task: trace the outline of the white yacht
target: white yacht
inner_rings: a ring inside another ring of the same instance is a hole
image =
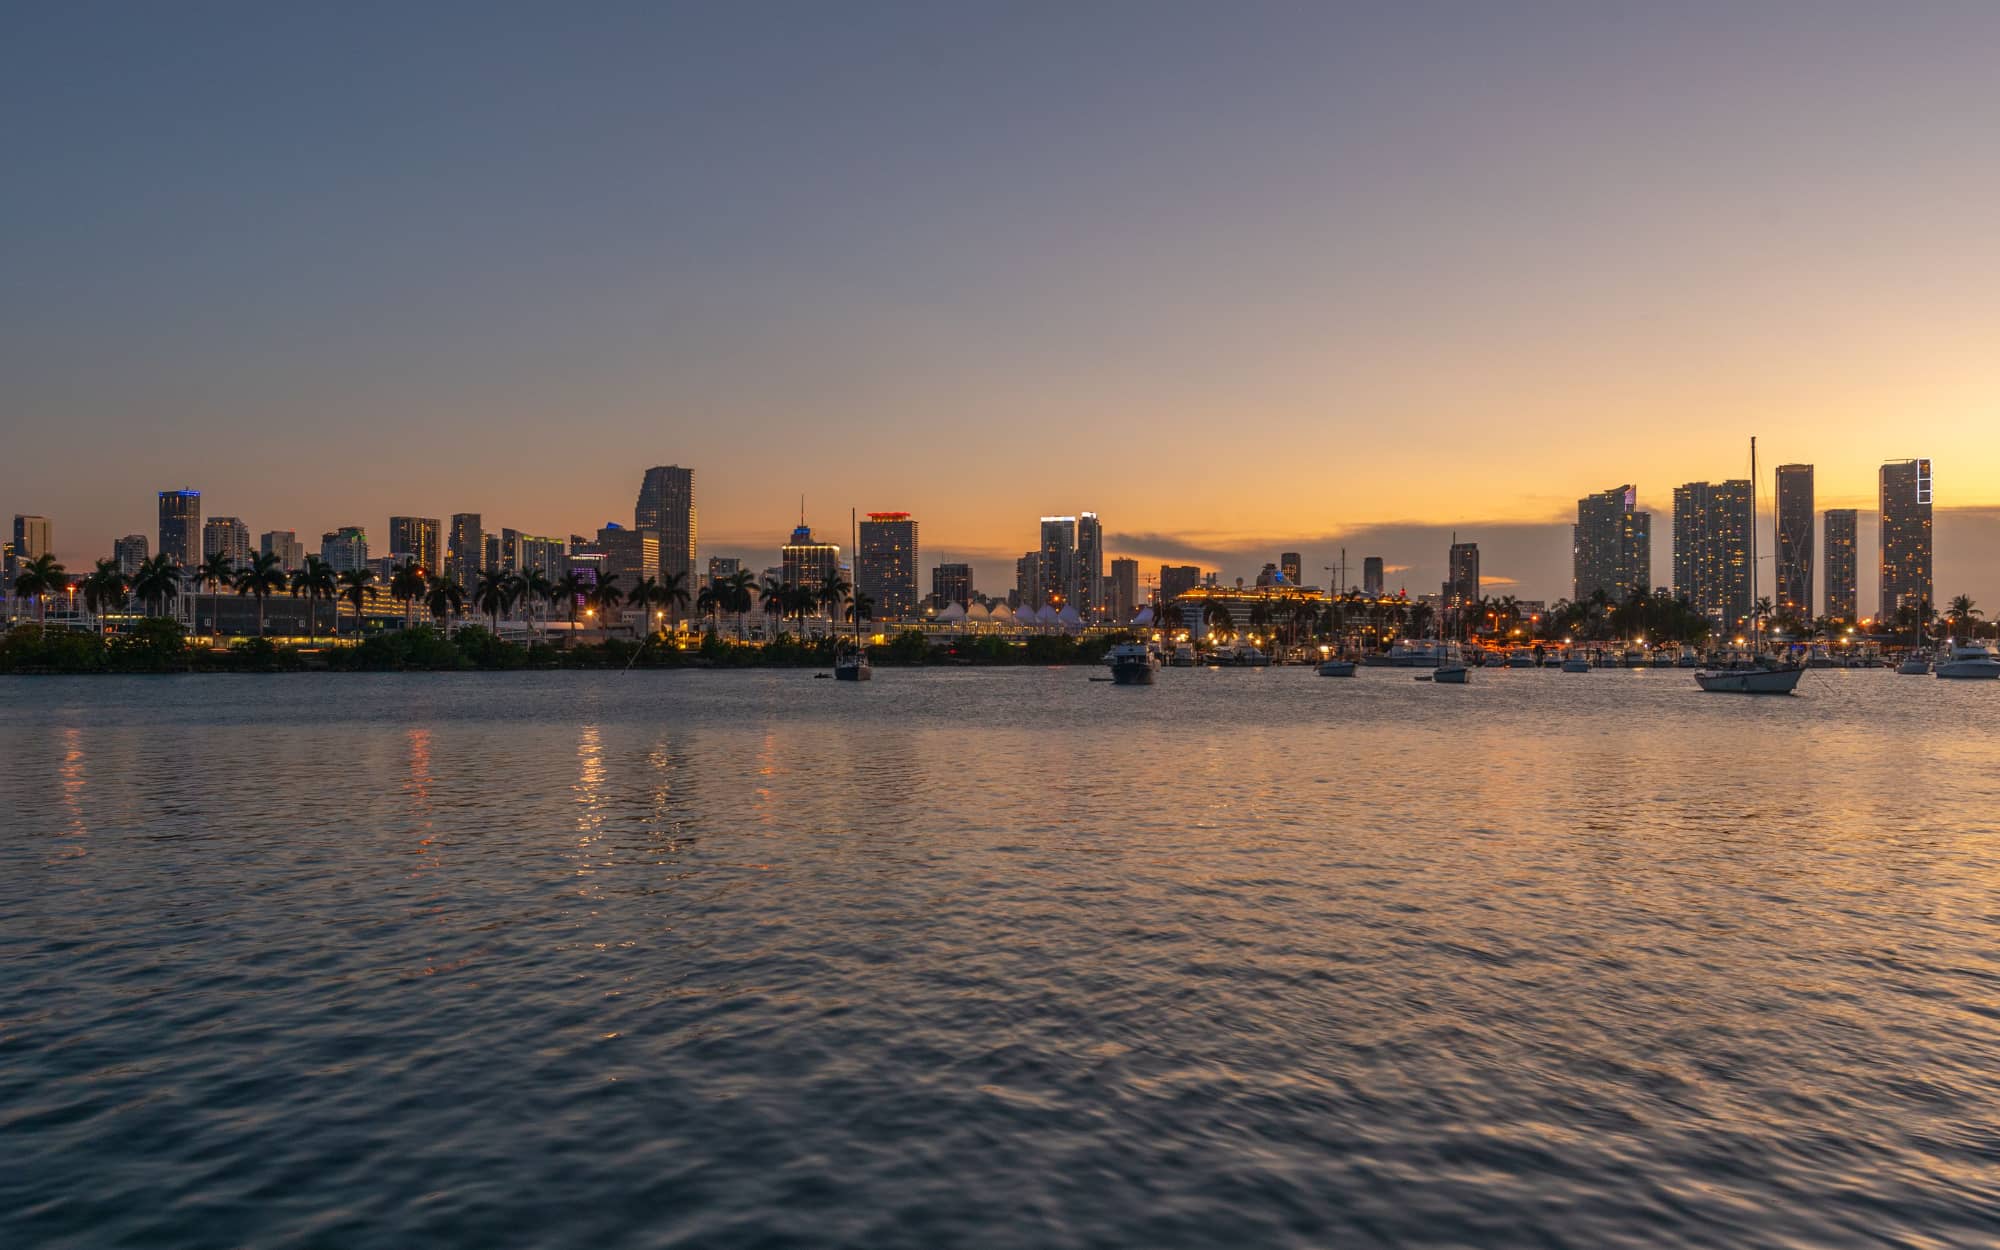
[[[1152,684],[1159,665],[1151,647],[1143,642],[1126,642],[1115,645],[1108,653],[1107,658],[1115,684]]]
[[[2000,660],[1991,649],[1982,644],[1953,644],[1947,654],[1938,659],[1933,670],[1937,677],[1960,679],[1989,679],[2000,678]]]
[[[1897,667],[1897,674],[1902,675],[1922,675],[1930,670],[1930,665],[1928,660],[1920,651],[1912,649],[1902,660]]]

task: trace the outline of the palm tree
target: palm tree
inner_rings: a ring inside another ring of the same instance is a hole
[[[852,585],[842,578],[836,569],[819,587],[817,597],[817,605],[825,608],[830,619],[839,619],[841,606],[853,589]]]
[[[18,570],[14,583],[14,592],[17,597],[34,598],[36,605],[36,616],[38,623],[45,622],[46,602],[48,596],[62,592],[68,588],[69,582],[64,566],[56,561],[53,555],[45,553],[17,566]]]
[[[196,569],[195,574],[198,584],[210,592],[212,612],[211,627],[211,637],[219,636],[219,591],[223,588],[232,587],[237,570],[227,554],[219,551],[208,556]]]
[[[720,608],[737,614],[737,633],[740,638],[744,631],[744,618],[755,605],[757,594],[755,577],[746,570],[739,570],[724,578],[721,583],[723,598]]]
[[[1252,605],[1248,618],[1248,624],[1253,632],[1261,630],[1268,634],[1273,623],[1273,615],[1267,600],[1261,599]]]
[[[131,591],[151,612],[155,609],[164,610],[164,601],[177,595],[181,581],[181,569],[167,556],[163,554],[151,557],[142,562],[131,583]]]
[[[465,601],[464,589],[448,575],[429,580],[425,604],[435,620],[442,622],[446,632],[450,633],[450,617],[462,611]]]
[[[1961,594],[1954,597],[1948,605],[1949,620],[1955,635],[1961,622],[1971,622],[1983,614],[1973,599],[1966,595]],[[1976,625],[1971,632],[1976,633]]]
[[[789,614],[793,588],[789,583],[768,579],[761,586],[761,603],[765,613],[774,618],[781,618]]]
[[[719,613],[722,602],[725,596],[718,584],[704,585],[695,597],[695,611],[709,621],[711,633],[715,630],[715,618]]]
[[[1235,630],[1234,618],[1228,607],[1218,600],[1211,599],[1203,603],[1201,611],[1201,618],[1204,625],[1210,632],[1226,637],[1234,636]]]
[[[98,559],[93,572],[84,578],[82,585],[86,606],[97,619],[100,636],[105,632],[104,615],[112,610],[123,609],[128,601],[128,588],[126,579],[115,560]]]
[[[590,589],[573,569],[549,585],[545,593],[551,607],[561,603],[567,603],[567,614],[573,634],[576,628],[579,601]]]
[[[691,601],[687,587],[688,574],[681,572],[665,572],[660,576],[658,597],[654,600],[667,610],[670,624],[678,626],[681,613],[686,611]]]
[[[364,567],[344,571],[338,575],[339,596],[354,607],[357,634],[361,632],[363,606],[365,601],[367,588],[373,584],[376,576],[373,569]],[[338,619],[336,619],[336,634],[338,630]]]
[[[477,572],[472,599],[479,611],[489,616],[492,631],[497,637],[499,616],[512,607],[514,591],[512,576],[498,569],[488,569]]]
[[[596,613],[601,623],[608,626],[611,617],[625,598],[625,592],[617,585],[619,574],[599,571],[596,581],[586,596],[587,603]]]
[[[258,623],[257,637],[263,637],[265,630],[265,608],[268,595],[286,589],[287,579],[278,556],[271,553],[260,553],[252,557],[250,562],[235,573],[234,588],[238,595],[254,595],[257,601]],[[315,556],[307,556],[305,562],[306,568],[292,578],[292,587],[295,593],[301,588],[301,578],[308,578],[304,584],[309,593],[309,606],[317,600],[322,584],[327,597],[333,593],[333,579],[331,569]],[[309,625],[316,625],[316,615],[309,620]],[[318,570],[308,576],[307,569]]]
[[[414,622],[414,603],[425,594],[427,576],[424,568],[412,559],[393,567],[389,584],[390,594],[405,605],[405,628],[411,627]]]
[[[1752,624],[1753,636],[1762,623],[1769,620],[1774,611],[1773,601],[1769,596],[1757,598],[1752,607]]]
[[[811,586],[799,585],[789,588],[787,598],[791,613],[797,618],[799,625],[799,634],[802,639],[806,636],[806,618],[816,611],[821,602],[820,593]]]
[[[858,624],[872,619],[873,605],[872,597],[865,593],[856,591],[851,597],[845,614],[848,620]]]
[[[336,576],[330,565],[317,556],[308,555],[291,578],[291,589],[294,595],[303,595],[308,603],[309,642],[316,642],[317,613],[315,604],[322,599],[333,600],[338,592]],[[259,597],[259,637],[263,635],[263,596],[270,591],[254,591],[247,589],[244,577],[239,577],[237,593],[257,593]],[[253,567],[261,566],[267,559],[278,580],[277,589],[283,589],[283,573],[276,571],[277,559],[273,556],[259,556],[253,562]]]
[[[638,614],[642,623],[647,623],[647,615],[654,605],[664,603],[663,592],[659,582],[655,578],[648,576],[640,579],[626,595],[625,600],[626,605]]]
[[[514,577],[513,592],[516,601],[528,604],[531,618],[536,615],[534,609],[549,602],[552,585],[547,577],[538,569],[531,569]]]
[[[1408,614],[1412,634],[1419,637],[1429,637],[1431,625],[1435,618],[1435,610],[1429,603],[1418,603],[1409,607]]]

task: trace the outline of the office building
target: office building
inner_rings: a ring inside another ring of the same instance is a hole
[[[1041,602],[1042,560],[1040,551],[1029,551],[1018,558],[1016,564],[1016,587],[1010,599],[1010,607],[1039,607]]]
[[[1824,614],[1830,618],[1851,623],[1859,621],[1858,606],[1858,512],[1854,509],[1828,509],[1824,515],[1824,577],[1825,597]]]
[[[1296,586],[1303,584],[1303,566],[1301,553],[1296,552],[1284,552],[1280,554],[1279,568],[1287,583]]]
[[[838,576],[841,567],[839,546],[835,544],[819,542],[802,519],[791,535],[790,540],[781,547],[780,575],[785,584],[804,587],[817,591]]]
[[[655,532],[660,548],[659,570],[663,574],[680,574],[685,584],[691,584],[696,570],[697,522],[692,469],[669,465],[652,467],[646,471],[634,510],[634,528]]]
[[[144,534],[131,534],[114,541],[114,559],[120,572],[129,578],[137,573],[141,565],[149,558],[150,541]]]
[[[197,489],[158,492],[158,553],[182,568],[190,568],[199,563],[202,540],[201,494]]]
[[[707,576],[711,586],[740,572],[742,564],[741,559],[736,557],[712,556],[707,560]]]
[[[566,547],[563,540],[545,536],[524,535],[521,539],[521,569],[522,573],[537,574],[551,582],[559,581],[569,570]]]
[[[1600,591],[1617,603],[1638,591],[1651,589],[1650,514],[1636,509],[1636,488],[1629,484],[1578,499],[1578,519],[1573,529],[1573,599],[1583,600]]]
[[[499,534],[488,532],[482,536],[481,556],[477,572],[499,571],[501,562],[501,539]]]
[[[1719,630],[1732,631],[1748,628],[1751,603],[1750,527],[1752,520],[1752,483],[1746,479],[1733,479],[1718,483],[1694,482],[1677,487],[1674,492],[1673,545],[1673,594],[1686,600]]]
[[[1071,600],[1082,622],[1089,623],[1096,621],[1104,611],[1104,566],[1103,534],[1101,522],[1096,513],[1082,512],[1078,518],[1076,528],[1076,546],[1071,582]]]
[[[367,539],[363,527],[345,526],[322,534],[320,559],[336,573],[365,568],[369,561]]]
[[[304,544],[298,539],[295,531],[274,531],[264,532],[260,539],[261,554],[275,556],[279,562],[278,566],[288,572],[297,570],[303,565],[305,554]]]
[[[1201,583],[1201,571],[1198,566],[1184,566],[1162,565],[1160,575],[1158,596],[1160,604],[1170,603],[1182,595],[1196,588]]]
[[[484,560],[484,537],[481,513],[462,513],[451,516],[447,545],[446,573],[451,579],[468,588]]]
[[[616,577],[618,590],[628,593],[641,579],[658,578],[662,559],[658,535],[650,529],[628,529],[613,523],[608,523],[598,531],[593,547],[603,556],[602,572],[605,577]],[[496,536],[496,559],[498,541]]]
[[[1077,518],[1068,516],[1041,518],[1040,583],[1038,590],[1038,604],[1059,609],[1070,605],[1076,600],[1076,548]]]
[[[855,555],[855,589],[869,597],[874,619],[886,621],[909,620],[919,615],[919,525],[908,512],[869,512],[859,525],[858,549]]]
[[[13,519],[13,535],[6,563],[6,572],[9,578],[16,576],[22,566],[44,555],[52,554],[52,523],[47,516],[16,514]],[[11,584],[4,589],[11,592]]]
[[[970,603],[975,593],[972,566],[967,563],[942,563],[932,569],[930,605],[939,611],[956,603],[962,607]]]
[[[1888,620],[1903,605],[1936,607],[1933,582],[1933,540],[1932,463],[1928,458],[1885,463],[1879,471],[1880,549],[1878,616]]]
[[[1448,557],[1448,578],[1442,587],[1444,602],[1447,606],[1462,607],[1476,603],[1481,597],[1479,550],[1477,543],[1462,543],[1454,541],[1450,546]]]
[[[1385,593],[1385,566],[1383,556],[1365,556],[1363,562],[1363,574],[1362,591],[1368,598],[1381,598]]]
[[[389,519],[389,548],[391,556],[399,562],[412,561],[429,576],[438,576],[444,571],[443,528],[441,520],[433,518],[394,516]]]
[[[202,554],[204,561],[218,554],[224,555],[233,567],[242,568],[250,563],[251,549],[250,534],[246,524],[238,517],[219,516],[206,519],[203,526]]]
[[[1815,514],[1814,466],[1807,464],[1778,465],[1775,474],[1776,488],[1774,526],[1775,546],[1775,584],[1772,599],[1777,611],[1803,620],[1812,616],[1815,551]]]
[[[1121,557],[1111,560],[1108,584],[1108,618],[1111,623],[1121,626],[1131,622],[1139,606],[1138,562],[1134,559]]]

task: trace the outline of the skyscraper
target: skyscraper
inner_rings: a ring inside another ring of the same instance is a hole
[[[224,555],[234,567],[242,567],[250,563],[251,549],[250,534],[246,525],[240,518],[224,516],[207,518],[203,526],[202,556],[204,560],[218,554]]]
[[[1851,623],[1858,621],[1858,514],[1856,509],[1829,509],[1825,513],[1824,550],[1825,616]]]
[[[261,537],[260,544],[262,554],[274,556],[279,560],[279,567],[287,571],[295,571],[303,565],[305,553],[304,545],[298,539],[295,531],[274,531],[265,532]]]
[[[1480,597],[1481,585],[1478,544],[1453,542],[1449,550],[1449,578],[1443,587],[1446,606],[1466,606],[1477,602]]]
[[[1201,580],[1201,571],[1198,566],[1190,565],[1183,566],[1163,565],[1160,570],[1159,599],[1161,604],[1170,603],[1180,596],[1196,588]]]
[[[655,531],[659,538],[661,574],[681,574],[685,584],[692,584],[697,548],[697,522],[692,469],[669,465],[650,468],[645,473],[634,510],[634,527]]]
[[[412,561],[428,575],[437,576],[443,572],[442,523],[439,519],[393,515],[389,520],[389,545],[391,556],[400,562]]]
[[[1674,590],[1719,629],[1732,631],[1745,627],[1751,607],[1749,550],[1752,486],[1748,479],[1733,479],[1719,483],[1697,482],[1683,484],[1674,491],[1673,545]]]
[[[120,572],[129,578],[137,573],[140,567],[149,557],[149,540],[144,534],[129,534],[114,542],[114,557]]]
[[[52,554],[52,523],[46,516],[17,514],[13,517],[12,561],[10,572],[18,570],[21,565],[45,555]]]
[[[1121,557],[1112,560],[1109,581],[1109,620],[1114,624],[1122,626],[1131,621],[1138,608],[1138,562],[1134,559]]]
[[[1014,607],[1040,607],[1042,587],[1042,559],[1039,551],[1029,551],[1016,560],[1016,585],[1014,593]]]
[[[870,598],[875,619],[891,621],[911,619],[919,613],[919,548],[918,523],[906,512],[870,512],[859,525],[858,548],[855,557],[855,588]]]
[[[1104,611],[1104,556],[1102,526],[1096,513],[1083,511],[1078,518],[1076,529],[1076,548],[1072,581],[1072,600],[1081,619],[1087,623],[1095,621]]]
[[[1903,604],[1934,606],[1932,557],[1932,463],[1928,458],[1885,463],[1880,470],[1880,570],[1878,616],[1889,619]]]
[[[320,558],[336,573],[365,568],[368,563],[368,542],[363,528],[358,526],[345,526],[322,534]]]
[[[658,534],[650,529],[627,529],[614,523],[608,523],[597,532],[594,547],[604,555],[602,570],[605,578],[616,576],[618,589],[628,591],[641,580],[659,577],[661,557]],[[496,559],[502,557],[502,553],[495,550]]]
[[[1812,615],[1815,544],[1814,468],[1810,464],[1790,464],[1777,467],[1774,530],[1776,542],[1776,583],[1773,602],[1778,611],[1806,619]]]
[[[1363,579],[1362,590],[1365,595],[1372,598],[1380,598],[1385,592],[1385,568],[1383,556],[1365,556],[1363,562]]]
[[[474,576],[482,566],[484,558],[484,538],[481,513],[462,513],[451,516],[447,553],[447,575],[469,590]]]
[[[1629,484],[1578,499],[1578,520],[1573,529],[1573,599],[1583,600],[1600,590],[1614,601],[1621,601],[1638,590],[1650,590],[1651,574],[1650,547],[1650,514],[1636,510],[1636,488]]]
[[[786,584],[808,588],[817,592],[840,572],[840,547],[816,540],[810,528],[803,521],[791,532],[790,540],[781,547],[782,578]]]
[[[933,568],[931,578],[931,600],[934,607],[941,610],[954,604],[964,605],[970,602],[974,594],[974,584],[972,566],[967,563],[943,563]]]
[[[1280,570],[1288,583],[1295,586],[1302,584],[1303,563],[1299,552],[1283,552],[1280,556],[1279,564]]]
[[[1076,553],[1077,519],[1069,516],[1051,517],[1041,518],[1040,575],[1038,603],[1060,609],[1076,601]]]
[[[201,495],[197,489],[158,492],[158,553],[182,568],[191,568],[199,562],[202,539]]]

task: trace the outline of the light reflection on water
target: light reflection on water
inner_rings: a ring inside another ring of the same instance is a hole
[[[1746,1245],[1990,1244],[2000,1229],[2000,960],[1991,689],[1876,673],[1814,673],[1796,700],[1702,697],[1680,673],[1485,673],[1460,691],[1381,672],[1332,683],[1298,670],[1166,672],[1150,690],[1088,683],[1084,670],[884,672],[864,690],[790,673],[26,680],[0,684],[10,818],[0,849],[0,1136],[0,1244],[242,1243],[575,1245]]]

